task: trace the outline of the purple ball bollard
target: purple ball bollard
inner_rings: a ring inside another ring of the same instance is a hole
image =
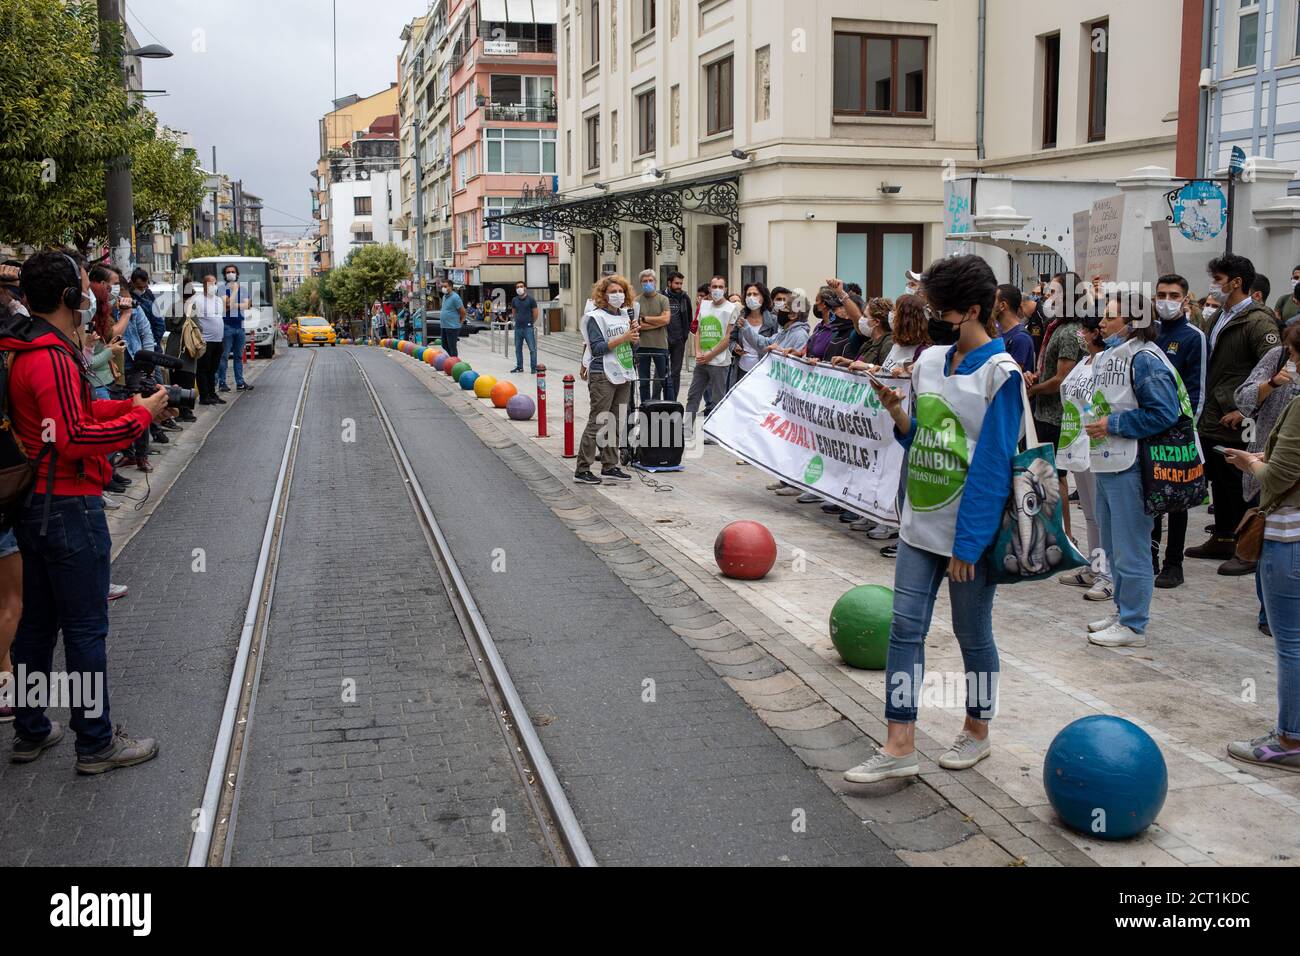
[[[506,409],[510,419],[517,421],[527,421],[533,418],[535,411],[534,401],[526,395],[518,394],[509,399]]]

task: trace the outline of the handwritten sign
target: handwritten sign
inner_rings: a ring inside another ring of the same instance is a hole
[[[1151,228],[1157,276],[1172,274],[1176,272],[1172,244],[1170,223],[1164,219],[1151,222]]]
[[[1074,261],[1073,267],[1076,272],[1080,272],[1086,268],[1088,255],[1090,224],[1090,210],[1083,210],[1074,214],[1073,219]]]
[[[1121,194],[1094,201],[1089,220],[1089,232],[1086,267],[1083,277],[1088,282],[1099,276],[1102,281],[1115,281],[1117,277],[1124,210],[1124,195]]]

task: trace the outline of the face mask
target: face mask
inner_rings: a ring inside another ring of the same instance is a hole
[[[1221,300],[1223,295],[1221,286],[1217,283],[1213,283],[1209,286],[1208,293],[1209,295],[1217,300]]]
[[[237,275],[233,273],[225,275],[225,280],[228,282],[235,282],[237,279]]]
[[[1057,310],[1055,300],[1049,298],[1042,303],[1041,310],[1044,316],[1050,320],[1057,318]]]
[[[516,288],[516,295],[521,298],[525,295],[526,290],[522,287]]]
[[[120,298],[121,294],[121,288],[120,284],[113,284],[110,289],[111,297],[114,300]]]
[[[782,299],[774,300],[773,307],[774,312],[778,313],[784,313],[787,309],[786,301]]]
[[[896,313],[893,311],[888,312],[888,322],[891,328],[892,328],[895,322]]]
[[[1293,297],[1300,298],[1300,280],[1293,280],[1292,291]]]
[[[1176,318],[1182,313],[1182,302],[1173,300],[1157,300],[1156,305],[1156,311],[1158,316],[1161,320],[1168,321]]]
[[[1108,347],[1113,347],[1119,345],[1124,341],[1124,337],[1122,333],[1116,333],[1116,334],[1109,336],[1104,339],[1104,344]]]
[[[1213,319],[1218,314],[1219,310],[1217,307],[1207,306],[1203,311],[1203,316],[1207,319]]]
[[[644,282],[642,285],[643,292],[648,295],[654,293],[655,289],[655,284],[652,282]]]
[[[93,288],[88,288],[83,294],[83,299],[89,301],[89,307],[81,310],[79,314],[83,322],[90,322],[97,311],[97,300]]]
[[[760,297],[754,296],[749,296],[745,298],[745,303],[748,309],[752,311],[756,311],[761,307],[762,301]]]
[[[959,330],[938,316],[929,319],[927,324],[929,336],[934,343],[940,345],[951,345],[957,343],[959,336]]]
[[[625,296],[623,292],[611,292],[607,294],[607,300],[610,306],[617,308],[621,308],[625,300]]]
[[[860,334],[865,337],[868,337],[872,334],[868,317],[864,316],[857,321],[857,329]]]
[[[725,289],[711,288],[710,291],[710,295],[715,302],[722,300],[725,294]]]

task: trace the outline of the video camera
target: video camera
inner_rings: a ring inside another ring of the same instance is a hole
[[[184,363],[177,358],[156,351],[140,350],[132,357],[133,366],[148,379],[153,380],[153,373],[156,367],[160,367],[171,370],[184,370]],[[195,408],[198,396],[196,390],[174,385],[166,385],[169,407],[185,410],[191,410]],[[141,385],[137,391],[143,396],[152,395],[156,387],[146,383]]]

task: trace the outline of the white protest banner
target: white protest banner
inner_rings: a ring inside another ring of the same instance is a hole
[[[765,469],[790,484],[815,493],[850,510],[882,522],[898,524],[896,500],[904,452],[894,437],[892,417],[883,409],[866,375],[770,352],[729,391],[703,425],[704,434],[752,464]],[[910,395],[910,378],[886,379],[887,383]]]

